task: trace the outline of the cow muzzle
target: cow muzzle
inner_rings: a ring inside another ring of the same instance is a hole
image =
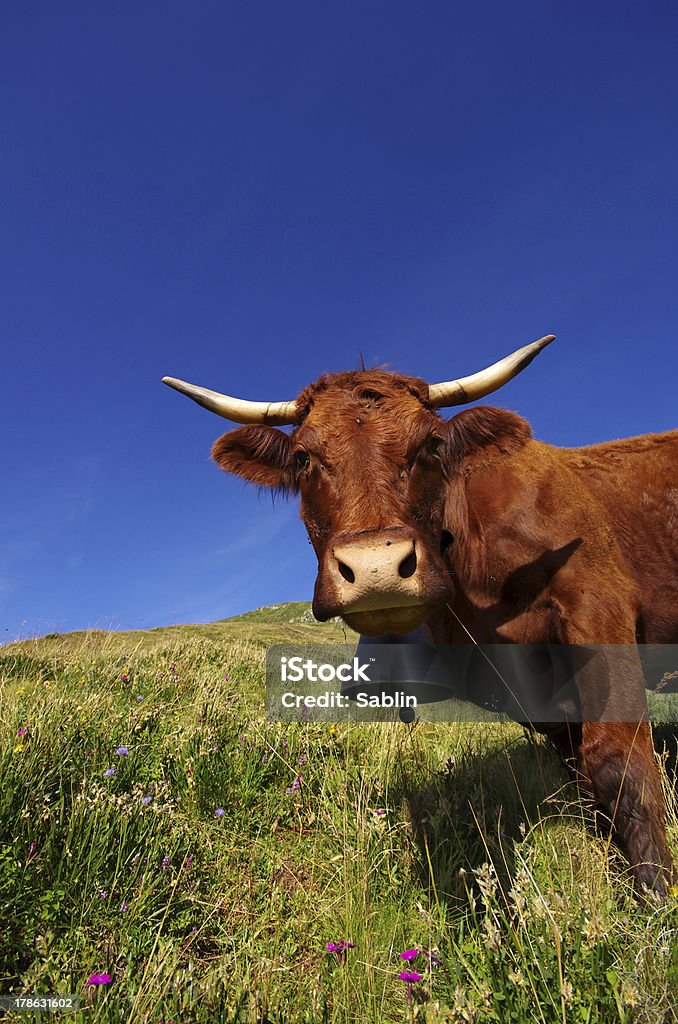
[[[336,536],[328,546],[320,563],[313,604],[314,616],[323,621],[339,614],[356,631],[369,635],[377,635],[387,632],[405,632],[416,628],[425,621],[435,603],[452,595],[449,579],[441,559],[433,560],[423,542],[417,540],[412,531],[398,527],[394,529]]]

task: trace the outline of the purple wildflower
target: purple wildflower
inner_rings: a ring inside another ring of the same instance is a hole
[[[303,754],[299,757],[298,762],[299,766],[303,766],[307,763],[308,757],[304,754]]]
[[[164,871],[168,869],[170,865],[170,860],[169,856],[165,856],[163,859],[162,864],[162,870]]]
[[[405,961],[409,962],[415,959],[419,954],[419,949],[413,948],[400,953],[400,958]]]
[[[129,910],[129,904],[128,902],[123,900],[120,906],[120,912],[125,912]]]
[[[225,681],[228,681],[229,679],[230,678],[228,674],[225,674],[223,678],[224,678]]]
[[[30,844],[29,849],[26,860],[26,864],[30,863],[36,855],[37,847],[37,841],[32,841]]]
[[[115,768],[111,767],[104,771],[103,774],[104,777],[110,777],[114,776],[116,772]]]
[[[87,979],[86,985],[97,986],[105,985],[111,983],[111,977],[108,973],[102,972],[104,973],[94,973]]]
[[[214,813],[214,817],[219,819],[224,817],[225,813],[225,812],[224,808],[220,807],[216,809]]]
[[[121,682],[125,683],[129,681],[129,676],[125,674],[122,674],[120,678],[121,678]]]
[[[337,943],[333,942],[327,942],[326,947],[328,951],[336,954],[338,963],[341,965],[345,962],[346,952],[349,948],[355,948],[355,944],[349,941],[342,940]]]
[[[286,795],[290,795],[298,790],[301,786],[301,782],[303,777],[302,773],[299,773],[295,778],[291,786],[286,789]]]
[[[193,854],[189,854],[186,860],[185,865],[185,871],[189,871],[192,865],[194,859],[194,855]]]
[[[107,891],[103,889],[99,889],[98,893],[100,898],[100,899],[105,900],[108,898],[108,893]]]
[[[151,803],[152,797],[150,796],[145,796],[141,798],[141,801],[142,805],[147,805]]]
[[[24,735],[28,732],[28,728],[26,727],[21,727],[17,732],[17,737],[20,737]]]
[[[439,966],[441,962],[440,958],[434,950],[430,949],[422,949],[421,954],[426,958],[428,962],[428,966],[429,970],[435,968]]]
[[[115,750],[115,754],[121,756],[127,756],[129,753],[129,749],[125,746],[120,746]]]
[[[136,699],[138,700],[136,701],[141,701],[145,698],[144,697],[143,695],[137,695]]]
[[[412,1000],[412,985],[423,980],[422,976],[416,972],[410,971],[403,971],[398,974],[399,979],[403,981],[406,985],[406,998],[409,1004]]]

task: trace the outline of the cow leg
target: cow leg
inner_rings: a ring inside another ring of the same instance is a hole
[[[595,800],[609,816],[631,863],[635,885],[640,892],[645,887],[664,896],[673,876],[672,858],[667,846],[664,819],[664,806],[658,769],[656,764],[649,725],[645,722],[638,723],[616,722],[583,722],[582,739],[578,757],[579,769],[590,784]]]

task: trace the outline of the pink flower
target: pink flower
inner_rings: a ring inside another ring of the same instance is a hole
[[[412,988],[413,984],[422,981],[423,977],[416,972],[403,971],[398,974],[399,979],[403,981],[406,985],[406,998],[408,1003],[411,1003],[412,999]]]
[[[86,985],[97,986],[105,985],[111,983],[111,976],[107,973],[94,973],[87,979]]]
[[[355,948],[355,944],[349,941],[342,940],[337,943],[333,942],[327,942],[326,947],[329,952],[334,952],[337,956],[337,960],[339,964],[343,964],[345,960],[347,950],[351,948]]]
[[[400,958],[405,961],[409,962],[415,959],[419,954],[419,950],[413,948],[400,953]]]

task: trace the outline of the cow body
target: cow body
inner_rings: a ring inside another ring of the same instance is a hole
[[[535,440],[525,420],[506,410],[477,406],[443,421],[431,399],[435,389],[421,380],[373,370],[325,376],[304,390],[294,404],[294,426],[290,435],[261,423],[228,432],[214,444],[213,456],[221,467],[257,483],[300,494],[301,513],[319,561],[313,609],[320,620],[340,614],[351,627],[368,636],[407,632],[426,625],[436,643],[620,644],[628,656],[609,680],[602,707],[600,683],[582,671],[577,680],[581,709],[580,726],[543,726],[565,758],[575,765],[582,785],[610,817],[629,856],[637,884],[664,892],[673,870],[665,835],[663,803],[645,707],[644,685],[635,643],[678,643],[678,432],[563,450]],[[189,385],[185,393],[213,409],[215,395]]]

